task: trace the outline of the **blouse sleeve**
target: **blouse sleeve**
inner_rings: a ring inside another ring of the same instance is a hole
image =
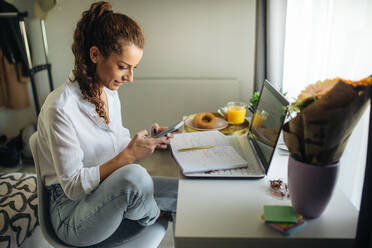
[[[71,121],[62,109],[50,109],[51,112],[48,114],[50,118],[47,129],[47,135],[54,165],[58,179],[67,197],[73,200],[81,199],[84,195],[88,194],[97,187],[100,181],[99,166],[91,167],[83,167],[83,152],[80,146],[75,130]]]

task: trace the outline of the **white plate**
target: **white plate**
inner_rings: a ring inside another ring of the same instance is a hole
[[[212,129],[205,129],[199,128],[194,126],[192,122],[193,120],[193,118],[190,118],[185,121],[185,125],[186,125],[191,128],[197,130],[201,131],[214,130],[219,130],[224,128],[228,126],[228,122],[221,118],[217,117],[216,118],[216,124],[214,128]]]

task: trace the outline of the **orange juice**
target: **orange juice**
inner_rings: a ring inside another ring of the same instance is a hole
[[[244,122],[246,113],[246,108],[243,106],[229,106],[227,112],[227,118],[228,122],[236,124],[240,124]]]
[[[257,112],[254,116],[253,119],[252,127],[256,129],[260,128],[264,123],[267,119],[267,116],[264,115]]]

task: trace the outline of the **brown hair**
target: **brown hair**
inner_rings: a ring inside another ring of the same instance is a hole
[[[97,113],[109,124],[109,120],[107,114],[104,109],[104,102],[100,99],[101,91],[97,80],[95,64],[90,60],[90,47],[97,46],[104,58],[107,58],[110,54],[114,52],[118,54],[122,53],[122,42],[126,45],[135,44],[139,49],[144,49],[144,36],[142,31],[137,23],[126,15],[112,12],[112,7],[110,3],[101,1],[92,4],[89,10],[83,12],[82,17],[78,23],[74,33],[74,40],[72,46],[72,51],[75,57],[75,63],[73,71],[74,78],[78,83],[84,98],[95,105]]]

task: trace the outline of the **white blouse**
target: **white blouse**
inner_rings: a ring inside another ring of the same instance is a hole
[[[106,124],[104,120],[96,113],[95,105],[84,99],[77,82],[70,82],[68,79],[64,84],[49,94],[43,105],[38,118],[38,135],[40,171],[46,185],[60,184],[68,197],[73,200],[77,200],[88,194],[97,187],[100,182],[99,166],[112,159],[126,147],[130,141],[130,131],[122,126],[121,106],[117,91],[113,91],[106,88],[104,89],[107,95],[109,118],[109,124]]]

